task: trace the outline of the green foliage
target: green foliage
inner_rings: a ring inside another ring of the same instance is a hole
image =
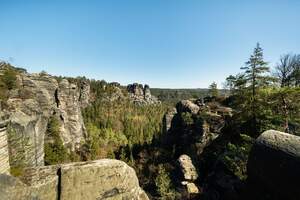
[[[249,100],[249,104],[245,104],[245,105],[249,105],[249,109],[251,114],[251,128],[252,134],[257,134],[259,131],[257,125],[257,112],[258,114],[257,108],[258,104],[257,99],[257,95],[258,89],[262,87],[267,86],[271,78],[265,74],[270,71],[268,66],[267,65],[267,61],[266,63],[263,59],[263,51],[258,42],[257,45],[254,51],[249,60],[249,61],[246,62],[246,66],[241,68],[244,72],[244,78],[246,85],[251,92],[251,95]]]
[[[188,127],[194,124],[194,121],[191,113],[187,112],[184,112],[180,114],[182,126],[184,127]]]
[[[214,82],[209,86],[209,92],[210,96],[215,97],[219,96],[219,92],[217,88],[217,84],[218,83]]]
[[[16,86],[16,73],[17,75],[16,71],[10,68],[9,68],[4,71],[2,80],[8,90],[11,90],[15,88]]]
[[[89,155],[86,155],[86,159],[104,158],[109,156],[114,157],[113,152],[117,151],[121,148],[119,147],[149,144],[153,141],[153,139],[160,136],[162,128],[162,122],[163,116],[167,108],[163,105],[148,105],[138,106],[125,99],[123,99],[111,101],[110,98],[116,95],[120,95],[118,89],[112,84],[108,84],[103,81],[91,81],[91,92],[95,99],[90,106],[83,110],[82,114],[87,128],[88,136],[88,142],[84,145],[88,149]],[[124,91],[121,94],[126,95]]]
[[[155,184],[157,189],[157,191],[160,197],[159,199],[164,200],[171,200],[175,199],[175,192],[173,188],[169,173],[168,173],[165,168],[161,163],[158,168],[157,176],[155,180]]]
[[[63,143],[60,136],[59,123],[58,119],[56,117],[52,116],[49,120],[46,133],[46,137],[48,138],[45,142],[44,146],[45,156],[44,160],[46,165],[51,165],[56,164],[63,163],[69,160],[69,156],[67,151],[63,144]]]
[[[260,91],[259,95],[260,105],[261,105],[260,110],[261,110],[260,114],[262,129],[262,131],[269,129],[274,129],[294,134],[300,135],[300,105],[298,101],[300,98],[300,88],[287,87],[279,88],[274,87],[272,88],[266,88]]]
[[[278,84],[274,84],[276,79],[267,75],[269,69],[263,59],[263,54],[262,50],[258,44],[245,67],[243,67],[244,73],[234,76],[230,76],[226,79],[227,83],[226,84],[231,87],[231,95],[229,105],[234,108],[237,112],[235,116],[235,121],[240,125],[241,130],[254,137],[255,137],[260,133],[268,129],[275,129],[295,134],[299,134],[300,125],[299,122],[299,104],[297,99],[299,99],[299,87],[283,87],[279,88]],[[280,66],[277,66],[277,76],[279,77],[280,85],[290,85],[292,83],[292,70],[297,68],[297,64],[290,64],[298,62],[292,61],[290,56],[286,56],[282,58]],[[293,58],[294,61],[297,58]]]
[[[234,143],[228,143],[224,154],[222,154],[221,159],[222,161],[228,169],[242,180],[245,180],[247,177],[247,166],[248,156],[249,154],[254,141],[252,138],[246,135],[241,134],[239,140]]]
[[[151,88],[151,92],[154,96],[158,97],[158,99],[165,103],[173,106],[181,100],[185,99],[198,98],[204,97],[208,95],[208,89],[167,89]]]
[[[113,152],[116,146],[117,147],[127,145],[128,143],[126,136],[122,133],[121,132],[117,133],[115,132],[110,128],[99,128],[90,122],[86,124],[87,132],[89,133],[86,145],[88,150],[90,154],[88,159],[92,159],[93,160],[107,157],[112,158],[114,157]]]
[[[8,96],[8,91],[16,88],[17,86],[17,81],[16,83],[17,78],[16,75],[18,74],[18,70],[10,65],[10,64],[2,62],[0,62],[0,70],[1,68],[0,75],[0,100],[5,101],[7,101],[6,100]]]

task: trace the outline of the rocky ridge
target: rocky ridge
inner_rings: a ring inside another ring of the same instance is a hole
[[[122,161],[104,159],[93,161],[41,167],[27,168],[24,176],[19,179],[8,175],[2,174],[0,176],[0,189],[1,199],[8,200],[30,200],[36,199],[51,200],[55,199],[68,200],[72,199],[77,200],[89,200],[93,199],[114,200],[121,199],[144,200],[149,200],[146,194],[140,187],[134,170]]]
[[[7,107],[3,109],[10,114],[10,123],[9,128],[10,134],[10,153],[12,160],[22,158],[26,166],[39,166],[44,165],[44,140],[48,122],[51,116],[56,116],[60,121],[60,129],[62,134],[61,138],[64,144],[70,151],[74,151],[79,146],[81,141],[85,139],[86,131],[81,112],[81,108],[87,106],[89,101],[89,85],[86,81],[78,85],[71,83],[66,79],[59,81],[54,77],[47,74],[31,74],[23,72],[17,75],[17,83],[18,87],[10,92],[7,102]]]

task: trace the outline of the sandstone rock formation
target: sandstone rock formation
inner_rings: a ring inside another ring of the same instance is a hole
[[[272,130],[263,132],[256,140],[252,148],[249,158],[248,163],[248,174],[249,178],[253,183],[259,187],[263,187],[269,190],[273,195],[279,199],[284,199],[293,200],[300,199],[300,191],[297,183],[300,179],[300,137],[294,135]]]
[[[177,113],[177,112],[176,108],[174,108],[170,109],[164,116],[163,121],[163,127],[164,133],[167,133],[171,131],[172,125],[172,121],[174,117]]]
[[[198,100],[194,101],[188,100],[183,100],[178,102],[176,106],[176,113],[174,112],[167,113],[165,117],[169,117],[165,121],[165,126],[169,125],[168,123],[175,121],[172,125],[171,123],[171,128],[166,129],[166,131],[171,129],[178,136],[179,145],[184,149],[182,153],[193,150],[193,155],[200,155],[205,147],[209,145],[213,140],[220,136],[222,128],[224,127],[226,122],[226,118],[231,116],[232,110],[217,103],[209,103],[205,104]]]
[[[192,162],[191,158],[187,155],[181,155],[178,159],[178,161],[181,171],[183,175],[184,180],[189,181],[194,181],[198,178],[198,174],[196,169]]]
[[[86,132],[81,113],[81,107],[88,105],[89,93],[89,85],[86,83],[82,84],[79,89],[77,85],[70,83],[65,79],[59,82],[52,76],[45,74],[36,74],[20,73],[17,78],[17,83],[18,87],[10,92],[9,98],[7,102],[8,107],[2,109],[7,110],[10,114],[10,134],[13,138],[9,139],[15,143],[10,145],[9,144],[11,155],[13,160],[23,154],[22,158],[26,166],[39,166],[44,164],[44,137],[49,118],[53,115],[57,115],[60,120],[60,127],[62,134],[62,139],[65,146],[72,150],[76,148],[84,138]]]
[[[178,159],[179,166],[183,176],[183,181],[182,179],[181,183],[185,188],[188,195],[188,196],[195,195],[199,193],[199,190],[194,181],[196,181],[198,177],[198,174],[196,169],[192,162],[191,158],[187,155],[181,155]]]
[[[0,189],[1,199],[6,200],[32,200],[36,199],[51,200],[55,199],[68,200],[93,200],[97,199],[110,200],[120,200],[124,199],[141,200],[149,200],[146,194],[140,187],[134,170],[124,163],[125,162],[114,160],[104,159],[88,162],[74,163],[52,166],[30,168],[26,170],[26,176],[21,178],[21,180],[7,175],[0,175]]]
[[[0,113],[0,174],[3,173],[4,173],[8,174],[10,169],[9,160],[8,146],[7,137],[7,133],[6,129],[7,129],[8,120]]]
[[[150,104],[156,104],[161,102],[155,97],[151,95],[150,88],[148,85],[144,85],[144,86],[140,84],[136,83],[132,84],[130,84],[127,86],[127,90],[129,94],[129,98],[135,103],[139,105]]]
[[[180,101],[179,103],[177,103],[176,107],[178,112],[188,112],[193,114],[197,114],[200,109],[198,105],[194,104],[192,101],[188,100],[184,100]]]

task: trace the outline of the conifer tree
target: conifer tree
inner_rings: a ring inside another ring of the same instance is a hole
[[[218,83],[214,82],[209,86],[209,94],[214,97],[217,97],[219,93],[218,94],[217,84]]]
[[[252,119],[252,130],[254,135],[258,132],[257,125],[257,116],[256,118],[257,112],[256,110],[257,106],[257,92],[259,88],[264,86],[268,84],[268,83],[271,79],[270,77],[265,74],[269,72],[269,68],[267,65],[268,63],[264,61],[263,56],[263,49],[261,48],[259,43],[257,43],[256,47],[255,47],[252,55],[251,55],[249,60],[245,63],[246,65],[240,69],[245,70],[244,75],[247,86],[251,91],[251,100],[250,102]]]

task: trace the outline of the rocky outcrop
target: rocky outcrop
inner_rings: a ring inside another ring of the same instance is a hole
[[[194,104],[192,101],[188,100],[183,100],[176,104],[177,111],[181,113],[182,112],[188,112],[193,114],[197,114],[198,113],[200,109],[198,105]]]
[[[88,82],[89,81],[84,80],[83,81],[82,80],[80,84],[79,97],[79,101],[82,108],[86,108],[89,105],[90,101],[90,86]]]
[[[128,166],[124,162],[115,160],[104,159],[88,162],[72,163],[63,165],[40,167],[30,168],[26,170],[26,176],[21,178],[21,180],[7,175],[0,175],[0,189],[1,199],[6,200],[25,200],[36,199],[51,200],[55,199],[68,200],[92,200],[99,199],[108,200],[119,199],[148,200],[146,193],[140,188],[137,177],[133,169]]]
[[[203,149],[207,146],[214,140],[221,135],[222,129],[226,123],[226,119],[231,116],[232,109],[222,106],[218,103],[214,102],[210,102],[205,104],[198,100],[193,101],[191,100],[183,100],[178,102],[176,106],[176,111],[172,111],[168,112],[165,116],[165,131],[171,130],[171,134],[177,137],[178,145],[181,150],[180,154],[189,152],[190,155],[198,156],[202,153]]]
[[[163,129],[164,133],[167,133],[171,131],[172,125],[172,121],[174,117],[177,113],[177,112],[176,108],[171,108],[173,109],[168,110],[166,114],[164,115],[163,122]]]
[[[60,129],[62,134],[62,139],[66,147],[67,146],[72,150],[73,150],[79,147],[81,140],[83,140],[86,132],[83,120],[81,113],[81,106],[85,106],[87,102],[84,92],[81,96],[80,89],[74,84],[68,82],[70,81],[63,79],[59,84],[56,95],[57,99],[56,101],[57,105],[55,109],[55,114],[59,116],[61,120],[61,125]],[[80,103],[80,97],[84,101]]]
[[[249,180],[254,183],[257,187],[265,187],[277,199],[286,199],[293,200],[300,199],[300,191],[297,183],[300,179],[300,137],[293,135],[273,130],[269,130],[261,134],[256,140],[251,151],[248,162],[248,172]]]
[[[198,178],[198,174],[196,169],[192,162],[191,158],[187,155],[181,155],[178,159],[178,161],[181,171],[183,175],[184,180],[189,181],[194,181]]]
[[[136,83],[132,84],[130,84],[127,86],[127,90],[129,94],[129,98],[136,104],[140,105],[151,104],[157,104],[161,102],[156,98],[157,97],[151,95],[150,88],[148,85],[143,85]]]
[[[196,195],[199,194],[199,190],[194,181],[196,181],[198,177],[198,174],[196,169],[192,162],[191,158],[187,155],[181,155],[178,159],[179,167],[182,174],[183,179],[181,182],[182,186],[185,187],[186,192],[188,196]]]
[[[60,128],[62,135],[62,140],[65,146],[72,150],[76,148],[84,138],[86,132],[81,113],[81,107],[85,107],[88,103],[89,90],[89,86],[87,82],[83,83],[80,88],[75,84],[70,83],[68,80],[64,79],[58,82],[55,78],[44,73],[42,74],[36,74],[20,73],[17,78],[17,83],[18,87],[10,92],[9,98],[7,102],[8,107],[6,109],[10,114],[10,118],[11,120],[9,128],[10,129],[9,140],[14,142],[10,145],[11,159],[15,160],[22,156],[25,166],[39,166],[44,164],[44,138],[48,122],[51,116],[56,115],[60,120]]]
[[[3,173],[9,173],[10,168],[9,161],[8,145],[7,134],[7,130],[6,132],[8,121],[5,117],[0,114],[0,174]]]

